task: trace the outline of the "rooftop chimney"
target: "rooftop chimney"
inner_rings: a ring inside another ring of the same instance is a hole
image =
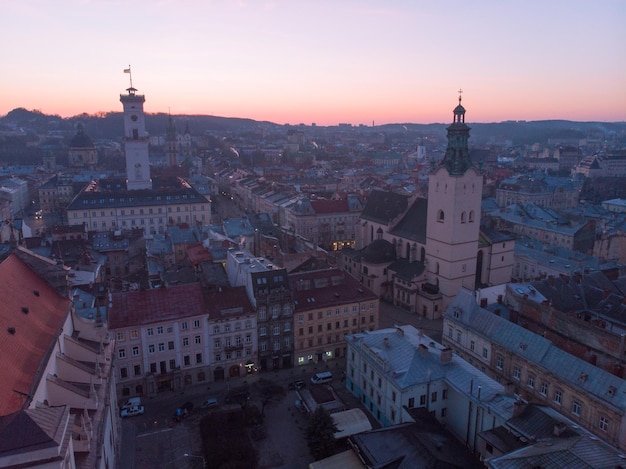
[[[447,363],[451,362],[453,350],[449,347],[445,347],[445,348],[441,350],[440,357],[442,363]]]
[[[560,422],[554,425],[554,436],[561,436],[563,433],[567,428],[567,427],[564,423]]]
[[[419,352],[422,356],[427,357],[429,354],[428,348],[426,345],[422,344],[421,343],[418,347]]]
[[[513,413],[514,417],[517,417],[521,415],[527,407],[527,402],[521,399],[517,399],[514,403]]]

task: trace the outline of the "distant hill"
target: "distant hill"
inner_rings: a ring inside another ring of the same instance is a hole
[[[622,142],[622,146],[626,146],[626,122],[581,122],[562,120],[546,120],[542,121],[509,121],[497,123],[467,123],[471,128],[472,143],[485,143],[491,140],[499,141],[510,140],[514,145],[531,144],[536,142],[547,143],[548,139],[581,139],[586,138],[611,139],[613,144]],[[36,110],[17,108],[0,118],[0,128],[21,128],[43,134],[53,131],[59,131],[65,134],[72,134],[80,121],[85,127],[85,132],[93,139],[109,139],[118,140],[123,132],[123,115],[120,111],[93,115],[83,114],[64,119],[57,115],[46,115]],[[242,118],[231,118],[203,115],[174,115],[174,121],[180,133],[188,127],[192,135],[198,135],[206,131],[229,133],[256,131],[261,127],[277,130],[288,126],[268,122]],[[450,123],[415,124],[407,123],[399,123],[368,127],[353,127],[353,131],[396,133],[414,133],[418,135],[445,135],[446,128]],[[153,135],[165,134],[168,124],[169,115],[164,113],[146,114],[146,128]],[[311,129],[311,126],[297,126],[298,128]],[[316,126],[316,131],[326,127]]]

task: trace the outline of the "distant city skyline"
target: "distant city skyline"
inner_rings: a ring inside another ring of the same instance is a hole
[[[3,64],[0,117],[19,107],[65,117],[123,110],[118,98],[130,84],[124,69],[132,67],[133,84],[146,98],[146,113],[196,114],[246,118],[277,123],[326,125],[449,122],[461,88],[468,122],[561,119],[580,121],[626,122],[626,29],[622,26],[626,16],[626,4],[623,0],[502,2],[495,0],[442,2],[434,0],[367,0],[267,1],[225,0],[149,1],[90,0],[27,0],[4,2],[0,20],[1,60]]]

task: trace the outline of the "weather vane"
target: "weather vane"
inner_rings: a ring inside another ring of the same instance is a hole
[[[123,72],[129,74],[130,82],[130,87],[132,90],[133,86],[132,79],[131,67],[129,64],[128,68],[125,68]]]

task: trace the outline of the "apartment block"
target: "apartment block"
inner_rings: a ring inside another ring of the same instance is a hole
[[[626,403],[626,381],[586,361],[580,359],[560,349],[547,339],[505,319],[477,305],[474,296],[470,291],[462,289],[444,314],[443,344],[456,352],[461,358],[508,387],[524,401],[548,406],[565,415],[579,425],[608,443],[622,450],[626,449],[626,421],[625,417]]]
[[[322,270],[289,274],[289,278],[294,301],[294,353],[296,365],[324,362],[345,357],[346,353],[345,335],[352,334],[365,330],[374,330],[378,328],[379,320],[379,298],[344,271],[337,269]]]

